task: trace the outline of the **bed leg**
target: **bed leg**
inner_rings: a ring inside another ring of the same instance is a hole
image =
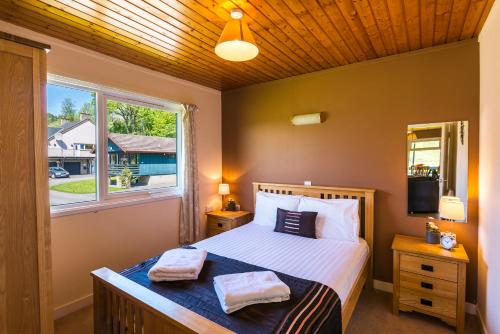
[[[369,274],[366,280],[364,287],[365,289],[372,290],[374,288],[373,283],[373,278],[371,274]]]
[[[370,290],[374,289],[373,280],[373,263],[371,259],[370,259],[368,263],[369,266],[368,269],[367,277],[364,286],[364,288]]]

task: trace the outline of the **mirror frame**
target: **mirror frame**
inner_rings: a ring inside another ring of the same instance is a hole
[[[408,217],[416,218],[435,219],[439,221],[451,221],[440,217],[439,208],[436,213],[409,213],[409,205],[410,189],[408,180],[409,174],[409,160],[410,156],[409,139],[410,129],[416,127],[429,125],[429,126],[442,124],[441,125],[454,123],[460,126],[461,131],[457,132],[457,141],[461,139],[463,144],[465,142],[465,151],[463,156],[466,156],[465,165],[460,174],[466,176],[465,197],[462,192],[461,196],[464,207],[464,220],[453,220],[453,222],[462,223],[468,223],[469,181],[469,157],[470,153],[469,140],[470,133],[469,124],[469,120],[459,120],[457,121],[435,122],[423,122],[415,124],[406,124],[406,155],[405,164],[406,173],[405,171],[406,185],[406,205],[405,212]],[[442,197],[448,195],[442,193],[441,188],[442,179],[440,177],[439,181],[440,187],[438,195],[440,203]],[[443,148],[441,142],[440,147],[441,152],[440,155],[440,168],[442,164],[442,152]],[[458,177],[454,180],[456,185]],[[455,168],[457,170],[458,163]]]

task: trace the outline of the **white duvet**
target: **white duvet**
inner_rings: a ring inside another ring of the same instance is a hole
[[[272,227],[251,223],[201,241],[193,245],[214,254],[227,257],[297,277],[322,283],[334,289],[343,303],[346,300],[369,253],[368,244],[361,238],[359,243],[327,239],[313,239],[282,233],[274,232]]]

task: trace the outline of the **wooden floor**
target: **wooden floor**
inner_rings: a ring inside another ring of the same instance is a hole
[[[400,316],[394,316],[391,311],[392,303],[392,295],[387,293],[373,290],[371,291],[365,290],[362,294],[360,300],[349,325],[346,334],[363,334],[370,333],[391,334],[410,333],[425,334],[440,334],[455,333],[454,328],[447,325],[441,321],[428,316],[412,313],[401,313]],[[55,334],[92,334],[92,308],[88,307],[84,309],[60,319],[55,322]],[[470,334],[480,334],[477,318],[467,314],[465,333]]]

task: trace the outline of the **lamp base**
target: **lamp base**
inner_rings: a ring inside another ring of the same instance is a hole
[[[226,211],[225,202],[225,195],[221,195],[221,211]]]

